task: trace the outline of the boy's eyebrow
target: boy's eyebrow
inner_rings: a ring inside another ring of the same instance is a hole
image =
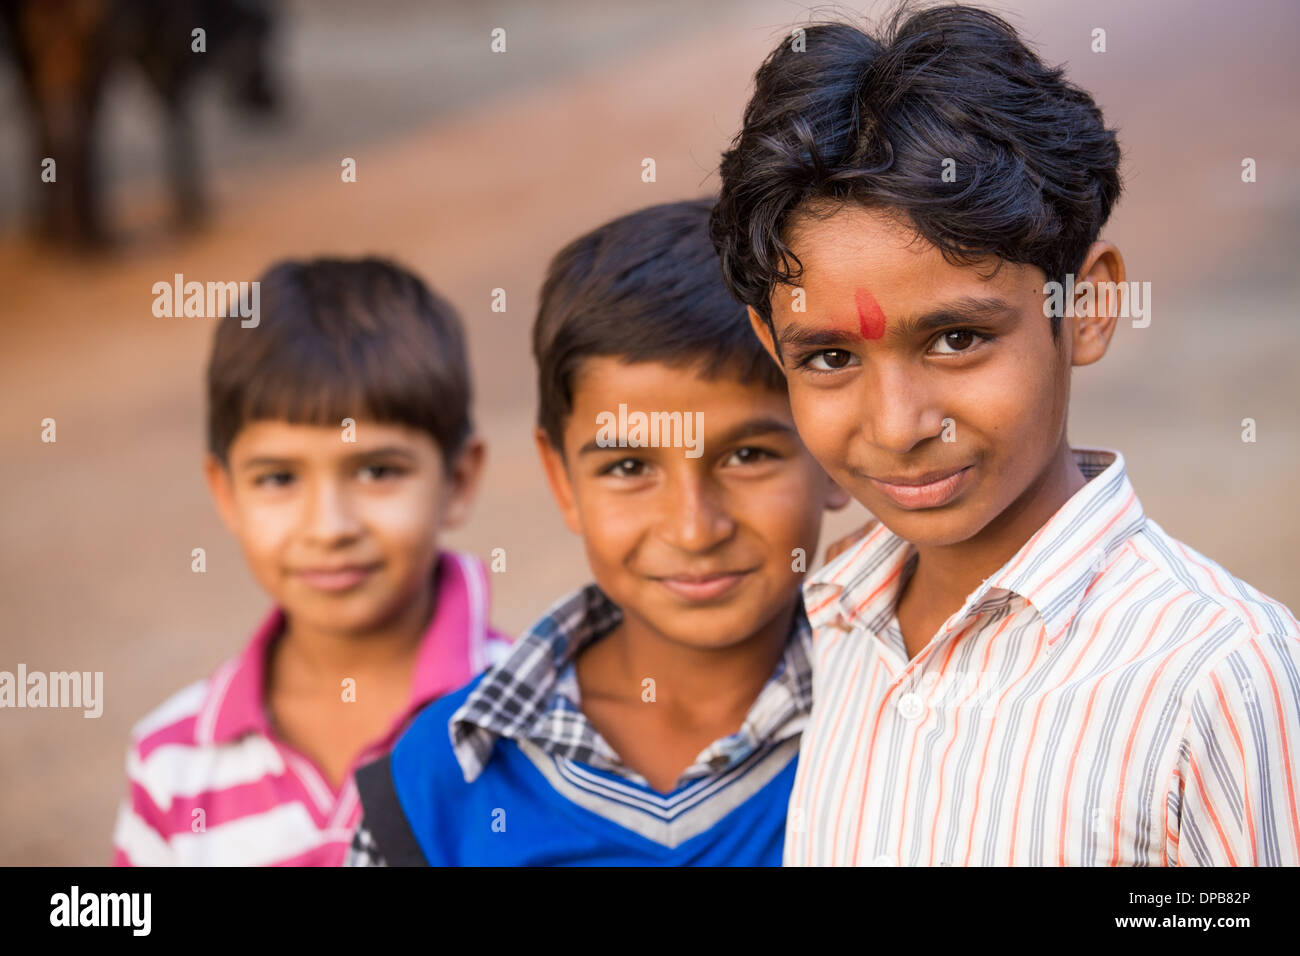
[[[282,457],[266,456],[259,456],[246,461],[241,464],[241,470],[250,470],[263,467],[282,466],[294,465],[299,463],[299,459]]]
[[[388,456],[397,456],[415,461],[415,457],[410,450],[400,446],[382,446],[372,449],[358,450],[348,456],[348,460],[357,460]],[[242,464],[241,469],[246,470],[263,467],[290,466],[300,464],[301,459],[289,457],[281,457],[264,455],[250,459]]]
[[[950,326],[990,320],[1014,311],[1010,303],[1000,297],[986,298],[967,296],[940,305],[917,317],[891,320],[885,335],[896,338],[916,336],[925,333],[933,333]],[[779,337],[780,344],[797,348],[826,348],[849,341],[864,341],[858,332],[846,328],[832,327],[811,327],[792,322],[782,330]]]
[[[901,337],[905,337],[934,332],[946,327],[995,319],[1015,310],[1010,303],[1000,297],[984,298],[966,296],[940,305],[915,318],[903,318],[892,325],[890,331]]]
[[[716,436],[712,436],[709,440],[720,445],[729,445],[752,437],[774,433],[782,433],[797,437],[797,431],[793,425],[776,418],[765,417],[747,420]]]
[[[709,437],[708,441],[723,445],[730,444],[759,435],[781,433],[797,436],[797,431],[793,425],[776,418],[762,417],[741,422],[719,435]],[[627,452],[644,450],[644,446],[614,446],[598,444],[596,439],[592,439],[578,449],[577,455],[595,452]]]
[[[401,446],[382,446],[377,448],[361,450],[357,451],[349,457],[356,459],[386,456],[397,456],[412,459],[416,457],[409,449]]]
[[[797,349],[805,347],[812,348],[822,348],[840,344],[848,340],[862,341],[861,335],[857,332],[836,327],[810,327],[791,322],[779,334],[779,344]]]

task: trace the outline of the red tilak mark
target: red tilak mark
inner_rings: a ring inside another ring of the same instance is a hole
[[[870,292],[864,289],[856,289],[854,298],[859,318],[859,328],[863,337],[869,340],[878,340],[884,335],[886,324],[886,319],[882,309]]]

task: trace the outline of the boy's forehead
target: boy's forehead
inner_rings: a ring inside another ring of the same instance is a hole
[[[842,285],[850,299],[858,287],[878,298],[897,298],[899,293],[908,292],[922,294],[929,288],[977,277],[979,272],[948,262],[939,249],[893,216],[850,203],[829,215],[806,215],[797,219],[788,236],[789,245],[802,266],[800,285]]]
[[[389,448],[419,452],[426,444],[433,445],[433,438],[423,431],[400,423],[383,422],[364,417],[341,419],[338,424],[302,423],[276,419],[260,419],[246,423],[239,431],[231,445],[231,457],[295,457],[309,455],[316,457],[348,457],[384,448]]]
[[[1042,291],[1043,278],[1038,268],[986,258],[968,264],[949,261],[937,247],[889,215],[849,203],[828,216],[802,216],[791,229],[787,239],[802,268],[794,285],[775,286],[771,295],[772,312],[803,325],[826,325],[828,321],[872,339],[941,305],[1000,299],[1017,306],[1034,304],[1027,298]]]
[[[713,374],[707,374],[705,358],[681,364],[656,361],[627,361],[617,357],[600,356],[586,359],[573,379],[571,424],[585,431],[597,429],[594,415],[603,411],[616,412],[620,404],[642,411],[707,412],[719,425],[726,419],[747,417],[760,407],[765,415],[780,414],[790,418],[789,400],[785,391],[772,388],[758,380],[743,382],[739,372],[723,366]]]
[[[702,356],[673,363],[656,360],[635,361],[613,356],[596,356],[585,359],[573,380],[573,404],[589,398],[593,394],[617,390],[717,396],[744,393],[781,395],[756,381],[744,382],[739,368],[730,368],[725,362],[711,369],[709,356]]]

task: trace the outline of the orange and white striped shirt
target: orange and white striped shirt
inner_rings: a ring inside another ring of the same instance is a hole
[[[976,589],[915,658],[908,660],[895,612],[898,591],[915,564],[915,548],[882,526],[805,582],[805,600],[813,630],[813,711],[805,731],[788,814],[785,865],[1300,865],[1300,626],[1289,610],[1173,538],[1145,516],[1117,452],[1074,450],[1087,482],[1000,570]]]

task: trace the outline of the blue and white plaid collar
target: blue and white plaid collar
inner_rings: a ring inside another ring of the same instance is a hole
[[[647,785],[643,777],[624,763],[581,711],[575,661],[580,650],[610,633],[622,620],[622,611],[593,583],[561,599],[515,644],[507,658],[489,669],[449,722],[450,741],[468,783],[482,772],[498,739],[527,740],[553,757],[573,760]],[[812,702],[811,631],[801,602],[783,656],[748,713],[738,732],[711,743],[679,777],[678,786],[694,778],[722,773],[763,747],[773,746],[803,731]]]

